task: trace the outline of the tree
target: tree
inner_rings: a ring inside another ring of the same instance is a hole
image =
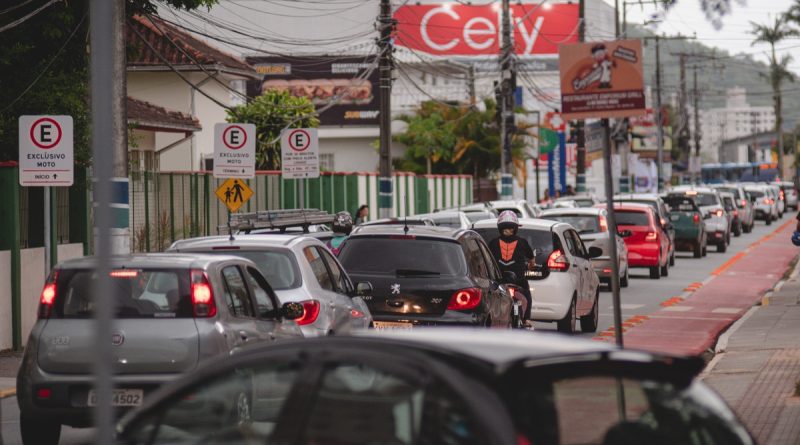
[[[257,147],[256,151],[257,169],[268,170],[277,170],[281,168],[280,136],[281,131],[286,128],[307,128],[319,126],[319,120],[316,115],[314,104],[306,97],[294,97],[287,91],[268,90],[248,103],[228,110],[227,122],[251,123],[256,126],[257,138]]]
[[[786,54],[779,59],[776,54],[775,45],[787,38],[800,35],[798,31],[787,26],[789,15],[781,15],[775,18],[773,25],[751,22],[752,29],[751,33],[754,38],[752,45],[759,43],[768,43],[771,49],[769,74],[762,76],[768,79],[773,91],[773,103],[776,120],[775,127],[775,132],[779,139],[778,156],[778,163],[779,177],[782,178],[784,169],[783,157],[782,128],[783,121],[782,114],[782,100],[781,87],[784,81],[794,82],[794,75],[789,71],[788,66],[792,59],[790,55]]]

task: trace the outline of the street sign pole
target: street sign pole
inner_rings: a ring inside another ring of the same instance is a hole
[[[51,208],[50,204],[51,196],[51,192],[50,187],[44,187],[44,229],[45,259],[44,263],[45,277],[49,275],[51,264]]]
[[[605,191],[607,199],[607,217],[609,236],[609,245],[613,247],[609,249],[609,253],[611,265],[611,275],[610,279],[612,292],[615,336],[616,343],[619,347],[623,347],[623,341],[621,323],[621,306],[619,282],[619,276],[618,253],[616,247],[617,228],[615,216],[614,205],[613,175],[611,169],[610,130],[608,117],[601,120],[604,134],[603,145]]]

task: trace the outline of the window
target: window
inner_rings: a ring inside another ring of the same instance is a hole
[[[650,221],[647,213],[642,211],[629,211],[617,210],[615,215],[616,217],[616,222],[618,226],[624,226],[628,225],[637,226],[650,226]]]
[[[581,257],[585,257],[588,255],[586,251],[585,247],[577,232],[570,230],[569,233],[572,238],[575,249],[576,254]]]
[[[356,273],[382,275],[401,275],[409,273],[419,276],[423,275],[432,276],[462,276],[466,274],[467,267],[460,244],[454,241],[416,238],[371,238],[350,237],[338,257],[344,268],[350,273]]]
[[[254,291],[259,314],[264,314],[275,310],[275,305],[270,297],[273,292],[257,270],[248,267],[246,274],[245,275]]]
[[[424,385],[401,376],[362,364],[343,363],[330,367],[324,374],[319,388],[314,391],[316,396],[308,412],[308,423],[302,427],[304,434],[301,444],[411,444],[432,445],[436,444],[461,445],[488,443],[475,430],[476,423],[466,410],[464,401],[459,399],[444,383]]]
[[[470,271],[478,278],[488,279],[489,277],[485,264],[485,260],[478,243],[475,239],[465,239],[465,252]]]
[[[502,275],[496,262],[488,248],[485,243],[478,243],[480,247],[484,257],[488,270],[489,274],[489,278],[496,281],[501,281]]]
[[[579,254],[573,238],[570,233],[570,231],[565,231],[563,234],[564,239],[567,247],[567,250],[574,256],[578,256]]]
[[[331,277],[325,265],[324,261],[316,247],[308,247],[304,248],[304,254],[312,270],[319,285],[324,289],[334,291],[334,286]]]
[[[334,154],[330,153],[325,153],[323,154],[319,154],[319,162],[320,170],[325,171],[335,171],[334,162]]]
[[[234,266],[225,267],[222,272],[226,291],[226,301],[229,311],[234,315],[238,317],[253,317],[254,315],[252,306],[249,297],[249,293],[245,284],[241,273],[238,267]]]
[[[288,250],[237,250],[233,251],[223,250],[209,250],[202,253],[206,254],[229,255],[234,254],[237,256],[246,258],[254,262],[263,276],[274,290],[285,290],[298,288],[301,284],[301,277],[294,254]]]
[[[543,218],[567,223],[571,225],[580,233],[596,233],[600,231],[599,220],[597,216],[593,215],[561,214],[557,215],[553,215],[543,216]]]
[[[327,250],[318,248],[328,267],[335,287],[335,291],[344,294],[348,294],[351,288],[347,276],[333,257]]]

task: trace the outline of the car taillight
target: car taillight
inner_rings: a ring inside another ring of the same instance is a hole
[[[557,249],[552,252],[549,256],[547,260],[547,265],[550,270],[557,271],[567,271],[569,267],[569,263],[566,257],[562,251]]]
[[[714,214],[718,217],[722,217],[724,214],[723,210],[719,209],[714,212]]]
[[[37,389],[36,394],[37,398],[43,400],[47,400],[51,398],[52,396],[52,389],[48,387],[41,387]]]
[[[733,213],[733,215],[738,217],[739,214],[738,210],[734,210]]]
[[[655,232],[648,232],[645,237],[645,241],[656,241],[658,237],[657,233]]]
[[[693,216],[693,221],[695,224],[699,224],[700,220],[700,218],[699,214],[695,213]]]
[[[600,232],[606,232],[608,231],[608,227],[607,220],[605,216],[599,216],[599,220]]]
[[[314,323],[317,319],[319,315],[320,311],[320,302],[316,300],[308,300],[300,302],[304,310],[303,315],[295,320],[297,324],[301,326],[310,324]]]
[[[785,195],[784,191],[780,191],[779,195],[779,199],[784,201]]]
[[[512,287],[511,287],[508,288],[509,294],[513,299],[515,296],[516,292],[516,288]]]
[[[361,311],[356,309],[351,309],[350,314],[352,318],[364,318],[365,316],[364,312]]]
[[[457,291],[452,295],[447,307],[448,310],[467,310],[475,308],[480,304],[481,298],[481,290],[476,288],[469,288],[463,289]]]
[[[740,202],[740,207],[746,207],[747,201],[748,200],[742,199]]]
[[[50,317],[56,296],[56,284],[59,272],[57,269],[52,271],[44,286],[40,296],[40,301],[38,314],[38,318],[42,319],[46,319]]]
[[[191,275],[191,297],[194,316],[200,318],[209,318],[215,316],[217,312],[216,305],[213,297],[213,293],[207,275],[201,270],[192,270]]]

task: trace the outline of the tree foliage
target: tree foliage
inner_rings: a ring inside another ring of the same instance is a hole
[[[256,126],[257,138],[257,145],[256,156],[258,169],[267,170],[277,170],[281,168],[280,134],[284,128],[311,128],[319,126],[319,120],[316,116],[314,104],[306,97],[294,97],[287,91],[269,90],[248,103],[229,110],[227,120],[230,122],[251,123]]]
[[[485,178],[500,169],[500,131],[495,121],[496,103],[488,98],[484,102],[483,110],[467,105],[453,105],[432,101],[424,102],[415,110],[414,114],[402,116],[398,119],[408,123],[405,132],[393,136],[394,140],[407,146],[404,158],[393,161],[396,169],[426,174],[429,159],[432,173],[439,174],[470,174],[477,178]],[[518,123],[519,130],[512,140],[512,160],[519,165],[525,158],[525,136],[530,134],[531,124]]]

